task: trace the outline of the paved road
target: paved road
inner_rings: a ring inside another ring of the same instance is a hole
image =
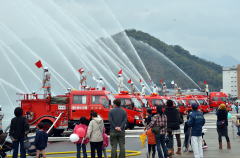
[[[207,148],[204,152],[204,157],[209,158],[224,158],[228,157],[235,158],[239,158],[240,156],[240,137],[236,137],[236,129],[231,127],[232,123],[229,123],[229,133],[232,145],[232,149],[227,151],[226,147],[226,143],[224,138],[223,141],[223,148],[225,148],[221,151],[218,150],[217,134],[216,129],[216,118],[215,114],[206,114],[205,117],[207,122],[206,123],[205,128],[207,131],[205,135],[205,139],[208,145],[208,150]],[[126,133],[126,149],[129,150],[141,151],[143,153],[139,156],[135,156],[135,157],[140,158],[146,158],[146,153],[147,149],[146,147],[142,148],[139,139],[139,135],[144,132],[143,131],[143,127],[137,127],[133,130],[127,130]],[[75,145],[69,142],[58,142],[56,143],[50,143],[48,146],[47,150],[48,152],[61,151],[75,151]],[[190,153],[184,153],[181,155],[174,155],[174,158],[192,158],[194,154]],[[182,141],[184,137],[183,133],[181,136]],[[88,150],[90,150],[90,148],[88,145]]]

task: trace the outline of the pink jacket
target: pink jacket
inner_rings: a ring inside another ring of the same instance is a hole
[[[85,141],[84,139],[83,144],[87,144],[89,141],[90,140],[86,138],[86,137],[88,126],[83,124],[77,124],[74,128],[73,133],[77,134],[77,129],[79,128],[83,128],[85,132],[84,136],[85,134]],[[80,137],[79,141],[76,143],[78,144],[82,143],[83,137]]]

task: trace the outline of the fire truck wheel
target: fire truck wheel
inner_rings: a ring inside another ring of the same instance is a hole
[[[64,129],[53,129],[53,135],[54,137],[58,137],[62,136],[62,134],[64,131]]]

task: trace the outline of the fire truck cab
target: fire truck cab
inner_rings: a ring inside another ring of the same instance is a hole
[[[228,95],[226,93],[222,92],[211,92],[209,95],[209,103],[211,108],[219,108],[217,107],[221,104],[226,104],[227,110],[230,111],[233,109],[231,107],[228,103]]]
[[[155,114],[157,113],[156,108],[156,106],[165,106],[164,100],[162,99],[165,99],[161,96],[155,93],[150,94],[152,95],[145,96],[146,101],[147,99],[148,105],[152,110],[152,113]]]
[[[132,129],[133,129],[135,125],[142,126],[143,124],[143,113],[141,104],[138,100],[134,95],[128,93],[128,91],[121,91],[119,94],[115,94],[114,97],[120,99],[121,101],[121,106],[127,113],[127,120],[128,120],[127,124],[127,128]]]
[[[207,113],[213,110],[211,109],[207,100],[207,96],[201,95],[196,95],[193,97],[195,97],[199,104],[199,106],[200,110],[204,113]]]
[[[108,117],[108,113],[111,107],[111,102],[114,98],[109,91],[101,90],[102,91],[95,90],[83,91],[75,90],[66,94],[53,97],[48,96],[47,98],[43,98],[43,95],[37,94],[22,94],[23,98],[20,101],[24,114],[28,120],[31,128],[35,128],[38,123],[43,122],[50,127],[56,120],[58,116],[60,116],[55,125],[54,126],[55,133],[60,133],[67,129],[73,129],[75,124],[80,118],[80,117],[84,116],[88,119],[90,119],[90,114],[91,110],[95,111],[101,116],[104,121],[106,128],[109,128]]]

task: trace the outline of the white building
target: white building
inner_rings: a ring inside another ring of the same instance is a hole
[[[232,97],[239,97],[239,77],[238,77],[240,74],[240,65],[233,67],[224,67],[223,70],[223,89],[222,91],[228,94]]]

